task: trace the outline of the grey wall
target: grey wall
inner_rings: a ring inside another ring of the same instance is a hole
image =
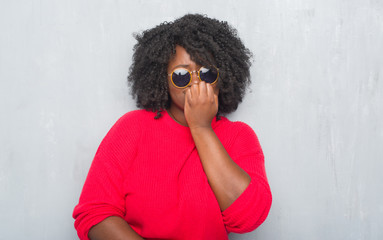
[[[228,21],[236,28],[246,44],[255,54],[255,63],[252,72],[254,85],[237,112],[228,117],[234,120],[240,119],[250,124],[257,132],[265,153],[267,171],[274,198],[273,205],[268,219],[257,231],[244,235],[231,235],[230,239],[294,240],[299,239],[383,239],[383,178],[381,173],[383,163],[383,2],[378,0],[311,0],[225,1],[169,1],[45,0],[0,1],[0,239],[77,239],[71,214],[77,201],[90,164],[100,141],[120,115],[135,108],[126,85],[126,77],[130,63],[134,41],[132,33],[146,29],[166,20],[170,21],[188,12],[204,12],[213,17]]]

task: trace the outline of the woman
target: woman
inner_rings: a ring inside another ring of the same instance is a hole
[[[226,23],[197,14],[190,14],[170,23],[164,23],[137,36],[133,61],[128,79],[138,106],[144,109],[130,112],[121,117],[108,133],[100,145],[88,174],[79,202],[74,211],[75,225],[80,239],[228,239],[228,232],[242,233],[252,231],[265,220],[271,205],[271,194],[265,172],[263,154],[256,135],[249,126],[241,122],[232,122],[221,115],[235,111],[251,81],[249,71],[251,54],[238,37],[235,30]]]

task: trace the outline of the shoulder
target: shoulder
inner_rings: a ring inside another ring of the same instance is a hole
[[[263,157],[262,149],[258,138],[255,132],[248,124],[241,121],[231,121],[226,118],[223,118],[217,122],[223,121],[219,125],[216,133],[225,147],[229,154],[233,157],[240,156],[248,154],[255,154]]]
[[[116,123],[137,122],[148,121],[153,121],[156,114],[153,112],[152,112],[142,109],[138,110],[134,110],[126,113],[120,117]]]
[[[147,126],[156,120],[154,118],[156,114],[152,112],[145,110],[134,110],[129,112],[128,112],[121,116],[115,123],[112,128],[118,128],[129,129],[133,128],[136,129],[141,127],[139,126]]]
[[[232,134],[235,133],[235,135],[236,135],[240,133],[255,134],[254,130],[246,123],[245,123],[241,121],[232,121],[225,117],[221,117],[221,120],[217,121],[217,125],[216,127],[218,131],[224,131]]]
[[[143,128],[143,126],[147,126],[149,122],[154,121],[154,119],[155,113],[144,110],[135,110],[128,112],[121,116],[114,124],[108,132],[106,137],[131,137],[140,135],[141,132]]]
[[[228,147],[234,145],[232,144],[240,143],[243,145],[259,145],[258,137],[252,128],[247,124],[241,121],[231,121],[225,117],[221,117],[221,120],[217,121],[214,130],[216,134],[224,145]]]

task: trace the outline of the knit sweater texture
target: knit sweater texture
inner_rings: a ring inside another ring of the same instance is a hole
[[[189,128],[176,123],[164,110],[160,119],[154,119],[155,114],[144,110],[136,110],[126,114],[117,121],[100,144],[91,166],[82,191],[78,205],[74,208],[75,227],[81,240],[88,240],[88,233],[90,228],[110,216],[118,216],[126,220],[133,230],[145,239],[178,239],[182,240],[227,239],[230,232],[243,233],[252,231],[260,225],[267,217],[271,204],[272,198],[264,167],[264,157],[257,136],[249,126],[241,122],[232,122],[223,116],[218,122],[215,118],[212,122],[212,128],[230,156],[238,165],[250,175],[251,181],[249,185],[241,195],[225,210],[221,211],[203,168]]]

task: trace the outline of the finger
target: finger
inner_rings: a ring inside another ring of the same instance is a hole
[[[203,81],[202,80],[199,84],[199,92],[200,96],[206,97],[208,93],[207,92],[207,87],[205,82]]]
[[[192,97],[195,98],[193,97],[198,97],[199,95],[199,88],[198,83],[195,83],[193,82],[190,88]]]
[[[191,90],[189,87],[185,92],[185,105],[187,104],[191,104],[190,103],[192,99]]]
[[[192,98],[191,93],[189,88],[186,92],[185,90],[185,98],[184,109],[185,111],[187,107],[188,108],[191,106],[192,102]]]
[[[218,95],[216,94],[214,94],[215,105],[218,107],[219,105]]]
[[[208,99],[214,99],[214,90],[212,86],[210,86],[212,85],[208,83],[206,84],[207,92]]]

